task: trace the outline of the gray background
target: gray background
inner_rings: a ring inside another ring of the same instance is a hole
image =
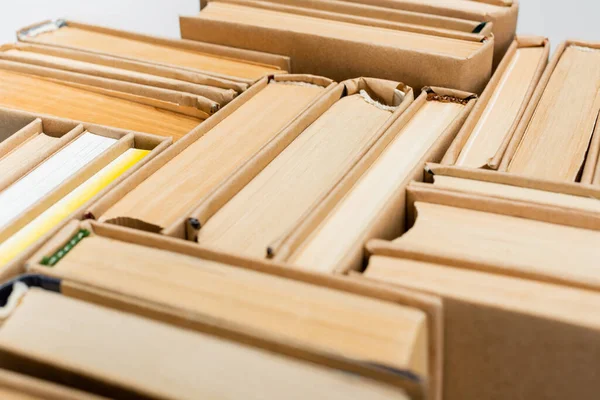
[[[0,44],[15,41],[15,31],[26,25],[43,20],[64,17],[85,22],[168,37],[179,37],[178,15],[190,15],[199,12],[199,0],[0,0]],[[570,38],[600,41],[600,26],[598,20],[600,13],[600,2],[596,0],[521,0],[518,33],[542,35],[550,38],[553,48],[561,41]]]

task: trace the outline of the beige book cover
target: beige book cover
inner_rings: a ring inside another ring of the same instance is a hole
[[[521,119],[547,64],[550,47],[547,39],[536,37],[521,36],[516,39],[492,77],[476,106],[443,159],[442,163],[467,167],[497,169],[513,135]]]
[[[175,327],[168,324],[90,303],[38,288],[30,288],[18,281],[13,287],[12,298],[20,294],[17,304],[4,308],[0,331],[0,365],[37,375],[113,398],[167,398],[190,399],[219,397],[226,398],[315,398],[327,391],[328,398],[409,399],[401,390],[357,376],[349,376],[343,372],[292,359],[205,334]],[[45,338],[39,341],[39,333]]]
[[[368,246],[375,255],[371,257],[363,279],[373,280],[441,296],[443,300],[446,326],[445,333],[444,399],[451,400],[473,399],[529,399],[533,400],[594,399],[600,389],[596,374],[597,361],[600,356],[599,334],[600,324],[596,311],[600,305],[600,294],[596,291],[583,290],[554,284],[478,271],[474,268],[457,268],[403,257],[395,258],[383,245]]]
[[[39,77],[0,69],[0,78],[3,82],[0,88],[0,106],[36,113],[50,115],[140,132],[146,132],[169,137],[177,140],[196,127],[202,119],[181,114],[171,111],[158,109],[153,106],[122,98],[114,97],[109,94],[92,91]]]
[[[599,60],[600,52],[595,45],[568,41],[560,46],[541,80],[526,112],[527,118],[523,118],[516,131],[500,166],[501,170],[534,178],[568,182],[592,182],[600,145],[600,136],[594,134],[600,103],[597,88],[600,77],[598,70],[593,67]],[[567,89],[573,87],[581,88],[575,91]]]
[[[405,185],[422,173],[423,160],[439,156],[467,117],[475,102],[476,96],[440,88],[427,88],[388,131],[388,135],[381,138],[330,194],[326,200],[285,239],[281,240],[276,253],[276,259],[284,260],[298,268],[328,272],[344,272],[351,268],[360,269],[362,265],[362,249],[367,240],[374,237],[396,237],[404,227],[403,213],[397,210],[403,207]]]
[[[494,60],[495,65],[499,64],[514,38],[516,30],[519,8],[519,2],[515,0],[450,0],[446,1],[432,0],[342,0],[354,3],[358,3],[403,10],[429,13],[449,17],[492,22],[495,39]]]
[[[92,211],[96,218],[113,223],[157,231],[169,228],[175,224],[182,225],[192,209],[212,190],[224,181],[229,174],[244,166],[251,157],[277,139],[281,131],[300,116],[309,114],[321,97],[329,92],[330,80],[316,77],[279,75],[277,79],[262,80],[220,112],[228,115],[194,141],[170,150],[173,157],[143,181],[128,185],[127,192],[106,210],[100,213]]]
[[[276,249],[271,245],[285,236],[334,188],[337,183],[364,155],[383,134],[387,132],[395,121],[412,101],[412,91],[402,83],[373,79],[362,78],[341,84],[347,86],[345,94],[334,103],[252,179],[244,185],[237,185],[235,176],[228,181],[232,193],[219,209],[210,210],[209,206],[221,196],[215,195],[216,200],[209,199],[191,215],[200,216],[199,220],[204,222],[197,233],[197,242],[204,246],[251,257],[273,256]]]
[[[251,83],[267,75],[289,71],[289,59],[271,54],[245,51],[229,47],[178,40],[160,38],[65,20],[54,20],[45,22],[21,29],[17,34],[20,41],[81,50],[102,54],[107,54],[131,60],[139,60],[196,72],[201,72],[223,78]]]
[[[21,43],[12,45],[5,45],[0,48],[0,59],[76,73],[108,79],[114,81],[125,82],[178,92],[201,96],[223,106],[232,100],[238,94],[234,88],[223,88],[202,83],[194,83],[179,79],[158,75],[163,71],[154,71],[150,69],[146,72],[135,71],[132,66],[117,59],[74,50],[69,50],[47,46],[41,46]]]
[[[386,28],[323,18],[223,2],[210,2],[199,15],[180,18],[181,33],[184,38],[262,51],[269,51],[288,55],[294,60],[294,73],[318,73],[339,81],[364,76],[395,80],[399,77],[408,85],[417,88],[432,85],[480,93],[491,76],[493,45],[493,37],[480,37],[458,38],[441,33],[432,35],[404,30]]]
[[[283,264],[245,258],[201,248],[194,243],[102,223],[72,221],[28,260],[28,273],[44,274],[52,283],[59,279],[63,294],[169,323],[178,326],[236,340],[277,353],[353,372],[404,388],[412,395],[427,386],[432,398],[440,399],[442,336],[443,326],[438,300],[434,297],[362,283],[350,277],[336,277],[290,269]],[[105,252],[106,245],[111,249],[107,258],[94,256],[95,251]],[[367,317],[373,323],[356,325],[354,321]],[[418,381],[414,380],[416,371],[420,371]]]
[[[0,369],[0,397],[5,400],[101,400],[105,398],[98,396],[64,386],[40,379],[3,369]]]

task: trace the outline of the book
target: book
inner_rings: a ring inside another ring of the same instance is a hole
[[[0,241],[0,269],[11,261],[62,222],[104,189],[145,157],[150,151],[130,148],[124,152],[61,199],[52,205],[4,241]],[[50,168],[46,164],[43,169]],[[71,153],[72,158],[77,156]],[[4,194],[0,192],[0,198]]]
[[[437,35],[441,33],[457,38],[474,37],[491,33],[491,29],[485,22],[446,17],[423,13],[406,11],[336,0],[217,0],[222,2],[245,5],[257,8],[328,19],[335,21],[341,21],[385,28]]]
[[[253,81],[270,74],[285,72],[276,66],[240,59],[225,55],[220,55],[216,52],[212,53],[192,49],[191,46],[176,46],[161,40],[147,36],[131,34],[127,32],[64,21],[56,21],[28,31],[20,33],[19,39],[34,43],[71,48],[93,52],[113,55],[130,59],[135,59],[215,74],[219,76],[238,78]]]
[[[477,108],[466,122],[464,127],[457,137],[457,147],[448,151],[457,154],[456,159],[447,161],[459,166],[475,168],[487,167],[497,169],[514,131],[522,116],[526,106],[540,78],[548,57],[548,41],[536,41],[532,38],[518,38],[515,42],[514,47],[508,51],[501,66],[497,69],[491,81],[478,102]]]
[[[600,70],[594,67],[600,62],[600,50],[576,45],[567,45],[563,51],[558,52],[546,73],[546,80],[539,90],[541,94],[539,100],[535,100],[530,106],[535,108],[528,124],[523,124],[522,134],[514,137],[516,148],[513,155],[507,152],[507,157],[500,169],[513,173],[539,179],[573,182],[577,180],[584,166],[600,108],[600,98],[597,88],[600,81]],[[574,87],[581,87],[576,92],[570,89]]]
[[[179,93],[184,93],[196,95],[214,101],[223,106],[232,100],[237,94],[235,90],[222,88],[208,85],[190,82],[154,74],[132,70],[130,66],[120,60],[93,55],[71,50],[70,51],[23,44],[21,45],[7,45],[0,47],[0,59],[13,62],[81,74],[140,85],[163,89]],[[88,78],[88,82],[93,80]]]
[[[264,257],[269,254],[269,246],[283,236],[335,185],[397,117],[396,109],[401,102],[386,104],[375,101],[365,89],[343,97],[331,106],[268,165],[223,206],[211,216],[198,232],[197,242],[204,246],[247,256]]]
[[[169,243],[164,242],[155,246],[126,242],[110,237],[78,230],[73,237],[79,239],[75,244],[70,236],[55,250],[42,249],[33,261],[41,263],[35,270],[68,280],[120,293],[190,315],[199,315],[225,325],[236,327],[253,336],[289,343],[307,351],[331,354],[337,357],[403,370],[409,370],[421,376],[428,375],[428,354],[427,317],[423,311],[399,304],[344,292],[219,262],[161,249]],[[356,318],[370,321],[362,326],[355,325]]]
[[[364,236],[394,195],[399,192],[411,177],[424,156],[436,142],[463,113],[468,101],[448,96],[438,96],[432,91],[420,105],[416,104],[405,113],[413,113],[396,131],[395,135],[381,153],[356,180],[348,192],[326,216],[317,224],[309,235],[286,261],[298,268],[324,272],[334,272],[346,257],[357,248],[362,249],[366,240]]]
[[[308,362],[301,361],[206,334],[178,328],[168,324],[90,303],[38,288],[25,288],[18,304],[11,311],[0,327],[0,351],[3,355],[0,364],[33,372],[31,359],[44,366],[43,375],[59,382],[67,381],[71,386],[114,398],[171,398],[186,399],[209,398],[282,398],[299,399],[320,397],[326,392],[328,398],[343,399],[350,397],[360,399],[409,399],[402,390],[372,380]],[[39,334],[43,334],[45,340],[39,340]]]
[[[382,255],[383,248],[369,247],[377,255],[371,256],[364,277],[409,289],[418,290],[439,296],[444,300],[445,320],[444,341],[445,345],[444,398],[454,400],[467,398],[478,399],[508,399],[521,398],[535,399],[594,398],[599,389],[594,369],[598,358],[600,321],[595,311],[600,305],[599,292],[476,270],[478,267],[460,268],[407,258],[398,258]],[[543,251],[551,249],[557,243],[552,241]],[[540,368],[540,365],[552,365],[552,368]]]
[[[453,190],[463,192],[523,201],[541,204],[574,209],[596,213],[600,213],[600,199],[589,196],[563,193],[499,183],[475,179],[471,179],[434,174],[434,186],[443,189]]]
[[[413,227],[400,237],[393,241],[396,248],[455,264],[466,265],[479,265],[503,273],[520,276],[524,275],[545,280],[586,282],[586,285],[596,287],[599,282],[597,276],[596,259],[600,256],[600,252],[595,244],[600,238],[600,232],[594,230],[556,224],[526,218],[417,201],[414,205],[417,216]]]
[[[0,106],[41,114],[45,114],[140,132],[150,133],[170,137],[177,140],[197,126],[203,119],[160,109],[131,100],[123,99],[53,81],[37,76],[29,75],[0,69]]]
[[[180,17],[182,37],[254,50],[277,52],[292,57],[296,71],[302,73],[315,73],[340,81],[362,76],[373,76],[383,79],[396,80],[400,75],[408,86],[419,88],[429,85],[454,88],[478,93],[482,91],[491,74],[493,43],[485,37],[455,37],[441,32],[437,35],[343,21],[224,2],[212,1],[200,13],[192,17]],[[411,65],[421,64],[421,68],[414,70]],[[265,40],[266,37],[277,37],[277,40]]]
[[[342,0],[349,2],[390,8],[415,12],[421,12],[448,17],[459,18],[489,22],[493,23],[492,31],[495,37],[494,64],[498,65],[514,38],[516,31],[519,7],[519,2],[514,0],[452,0],[446,1],[432,0]]]
[[[158,231],[167,227],[186,216],[203,197],[225,180],[227,176],[240,167],[262,148],[277,136],[279,132],[305,111],[316,100],[325,93],[326,87],[315,84],[287,81],[283,76],[282,81],[271,80],[262,87],[254,87],[258,91],[238,108],[201,137],[186,147],[153,174],[132,189],[98,218],[102,221],[131,225],[135,221],[140,221],[146,226],[152,226]]]
[[[62,184],[66,180],[73,176],[111,146],[115,144],[117,140],[88,132],[84,133],[56,153],[25,176],[4,190],[0,194],[0,229],[4,228],[14,219]]]

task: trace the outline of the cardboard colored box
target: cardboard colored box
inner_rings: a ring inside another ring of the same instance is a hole
[[[423,166],[426,161],[439,161],[476,104],[477,97],[469,93],[448,89],[433,87],[423,91],[411,105],[394,123],[386,132],[369,150],[353,168],[347,172],[340,182],[294,227],[279,245],[278,252],[274,255],[276,260],[283,261],[293,254],[319,225],[352,188],[353,186],[385,150],[387,146],[425,103],[429,93],[435,93],[441,96],[451,96],[467,100],[467,104],[462,112],[434,143],[397,188],[394,195],[388,199],[371,221],[368,227],[360,234],[360,240],[362,244],[347,254],[343,261],[336,268],[336,273],[345,273],[351,270],[359,270],[363,267],[364,254],[363,247],[369,239],[377,238],[384,239],[391,239],[400,235],[405,230],[405,188],[412,180],[423,181]]]
[[[443,334],[442,310],[438,298],[405,290],[395,290],[376,283],[368,284],[353,277],[323,275],[294,270],[283,264],[245,258],[206,249],[189,242],[93,221],[73,221],[43,246],[27,263],[29,273],[40,274],[60,286],[60,291],[65,295],[161,321],[184,328],[208,333],[292,357],[344,370],[402,387],[415,398],[441,399],[442,340]],[[336,290],[416,308],[426,313],[429,345],[429,378],[415,380],[409,375],[350,359],[340,358],[316,349],[300,347],[275,336],[267,337],[233,324],[207,317],[184,307],[174,307],[144,298],[132,298],[127,291],[78,281],[76,277],[62,274],[60,270],[39,264],[44,255],[53,253],[71,239],[81,229],[88,229],[91,234],[168,251],[184,255],[221,263]]]
[[[108,194],[121,182],[153,159],[171,144],[171,139],[148,134],[128,131],[103,126],[8,109],[0,107],[0,139],[4,139],[0,144],[0,156],[7,153],[36,133],[42,132],[61,139],[53,148],[46,152],[32,162],[24,164],[17,173],[22,177],[65,145],[86,131],[103,136],[118,139],[118,142],[35,204],[7,226],[1,229],[0,233],[15,232],[44,210],[81,184],[99,170],[121,154],[126,148],[136,148],[150,151],[147,156],[96,195],[88,202],[55,227],[12,261],[0,270],[0,280],[22,273],[24,261],[32,255],[47,239],[51,237],[72,219],[79,219],[83,218],[88,204],[97,200]],[[20,177],[16,175],[12,181],[5,181],[1,190]]]
[[[438,86],[458,89],[481,94],[491,75],[494,37],[472,39],[474,41],[483,41],[483,46],[468,58],[463,58],[441,55],[429,52],[398,48],[375,43],[362,43],[338,39],[316,34],[300,33],[285,29],[260,28],[250,25],[201,19],[202,12],[197,16],[183,16],[179,18],[182,38],[202,41],[247,49],[284,54],[292,58],[292,71],[296,73],[315,73],[340,81],[358,76],[375,77],[392,80],[401,80],[411,87]],[[437,36],[448,36],[448,34],[440,31]]]

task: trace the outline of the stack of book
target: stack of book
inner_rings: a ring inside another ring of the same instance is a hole
[[[63,20],[40,23],[18,31],[19,42],[0,47],[0,397],[26,399],[168,398],[345,399],[595,399],[600,388],[596,370],[600,353],[600,320],[593,316],[600,305],[600,280],[596,271],[600,235],[600,44],[573,40],[561,44],[548,64],[550,45],[542,36],[514,36],[519,4],[514,0],[214,0],[203,4],[199,15],[180,18],[183,40],[163,39]]]

